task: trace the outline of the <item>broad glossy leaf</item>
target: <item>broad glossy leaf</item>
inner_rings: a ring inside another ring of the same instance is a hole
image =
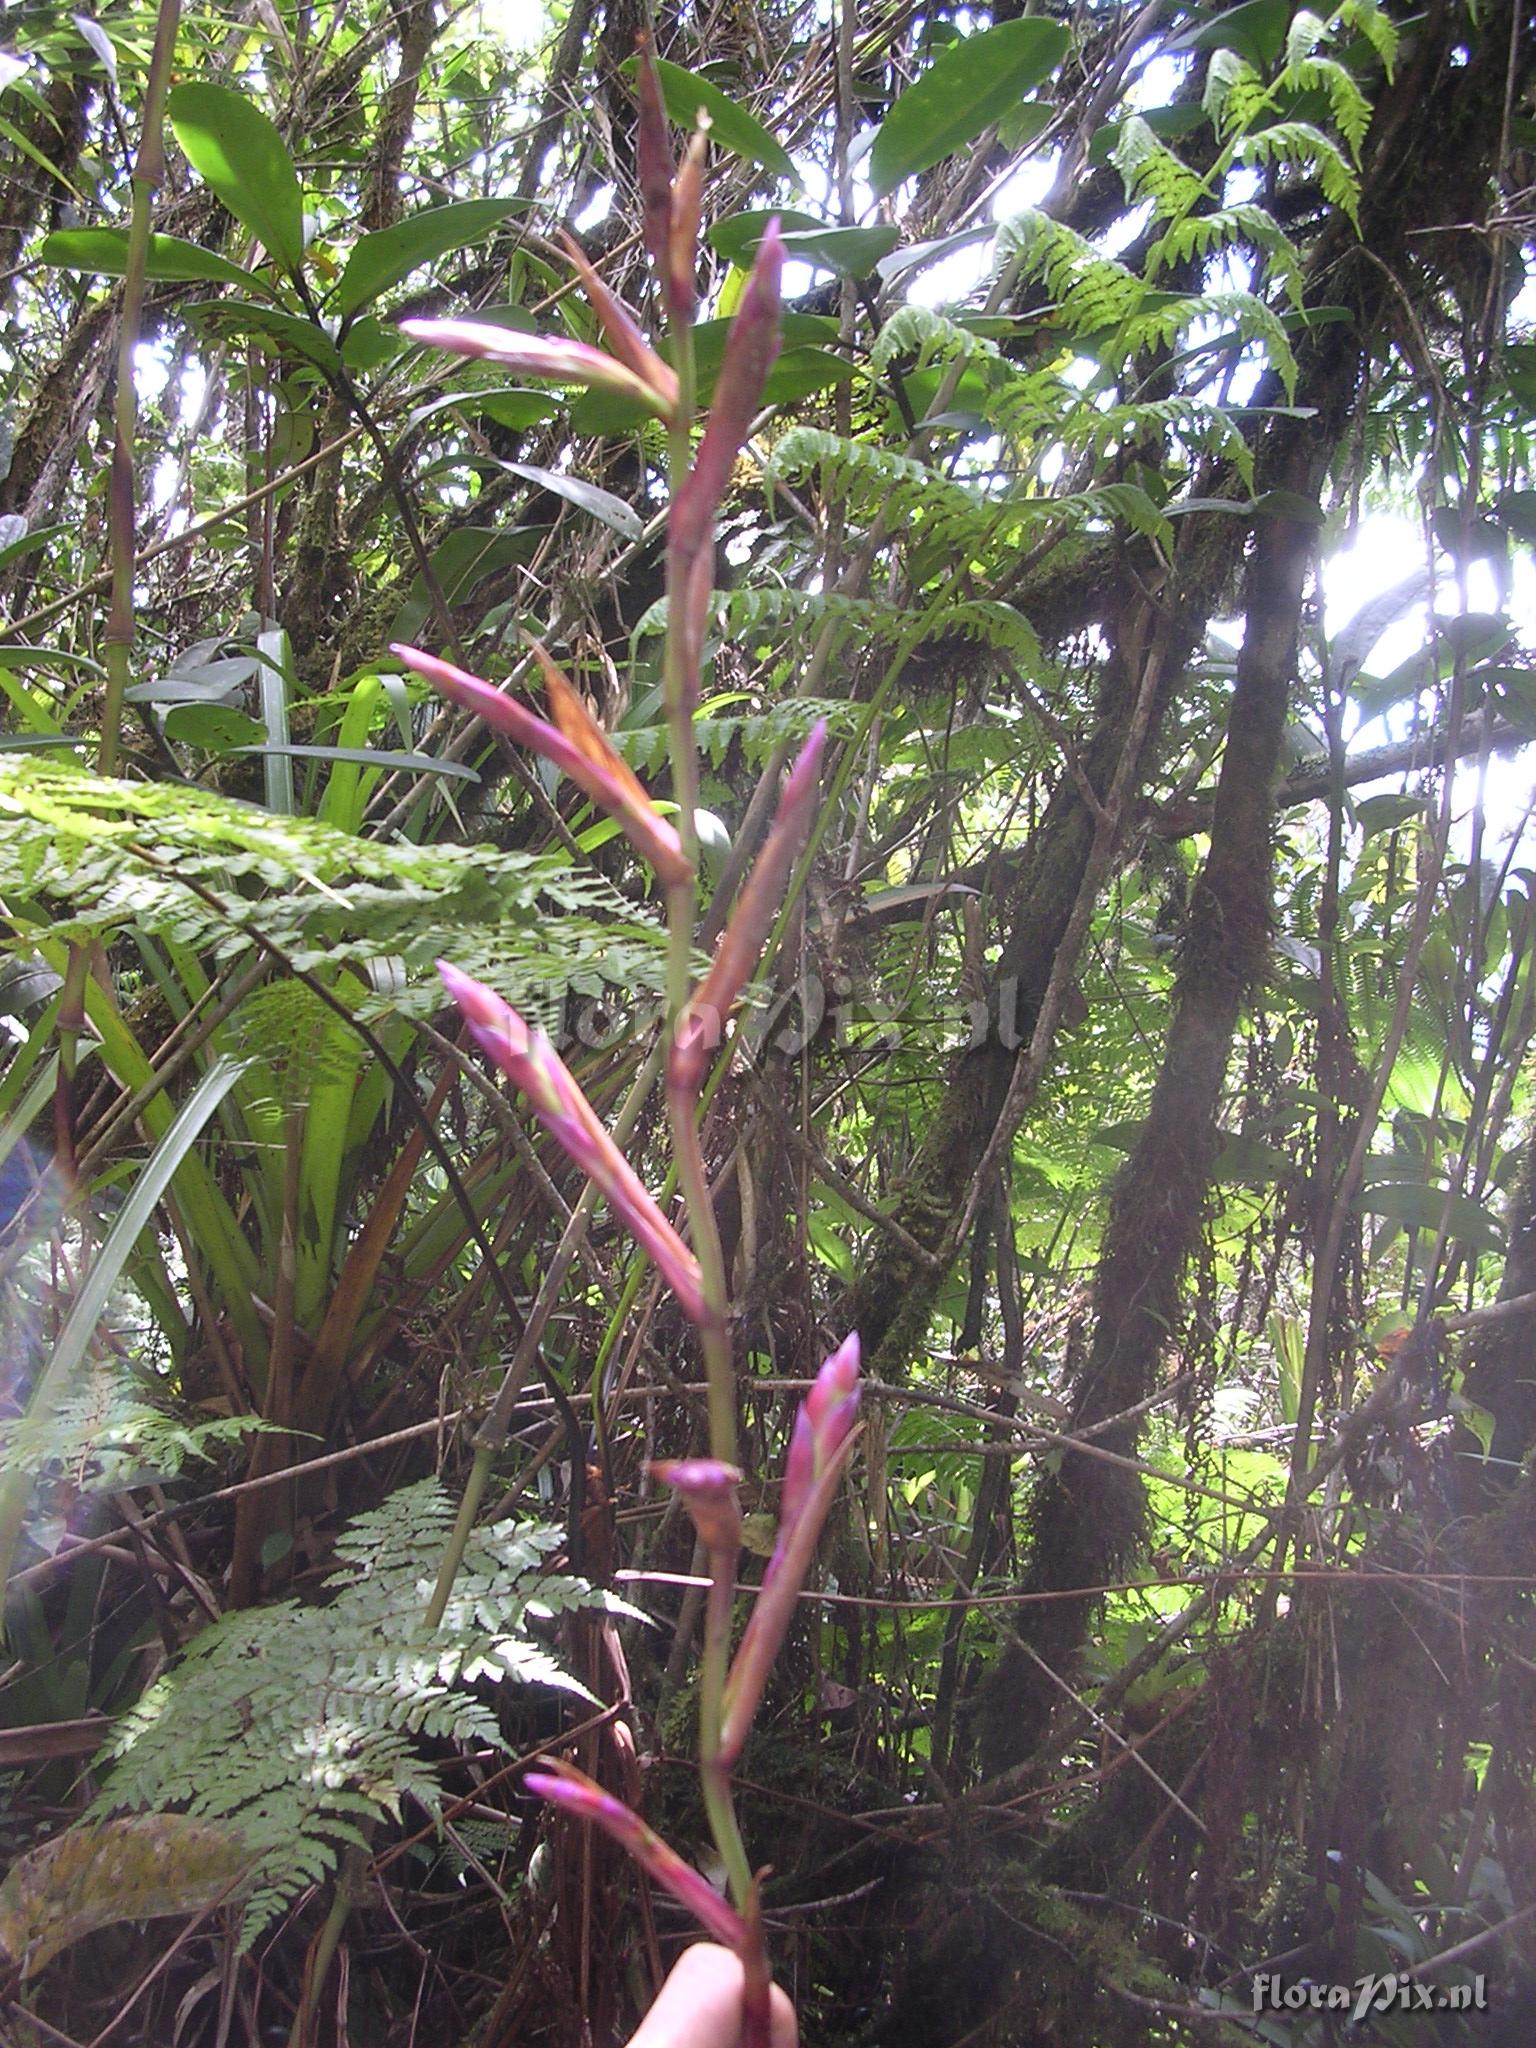
[[[801,182],[791,159],[776,138],[743,108],[708,80],[665,60],[657,60],[656,66],[667,113],[678,126],[691,133],[701,107],[711,118],[710,140],[798,187]],[[631,57],[619,70],[632,83],[635,73],[635,60]]]
[[[764,404],[786,405],[836,384],[851,381],[858,371],[855,364],[825,349],[803,346],[782,351],[770,371],[764,390]]]
[[[1416,605],[1432,595],[1434,581],[1428,569],[1422,565],[1414,568],[1406,578],[1371,599],[1334,635],[1329,649],[1327,668],[1329,687],[1335,690],[1346,688],[1359,675],[1370,655],[1385,633]]]
[[[836,341],[838,323],[824,316],[788,313],[781,318],[781,353],[769,374],[764,393],[764,404],[789,403],[809,390],[824,388],[853,368],[846,364],[833,373],[828,366],[842,360],[825,354],[824,344]],[[582,393],[571,408],[571,428],[579,434],[623,434],[644,423],[646,416],[639,406],[605,392]],[[730,321],[719,319],[701,323],[694,331],[695,364],[699,402],[707,407],[721,368]],[[805,382],[813,366],[809,358],[815,358],[815,382]]]
[[[1254,498],[1250,509],[1255,515],[1288,519],[1300,523],[1321,527],[1325,518],[1322,508],[1316,501],[1297,492],[1276,487]]]
[[[553,417],[559,402],[548,392],[513,386],[461,390],[444,394],[414,410],[406,423],[412,429],[439,412],[451,409],[462,409],[470,413],[481,413],[510,428],[523,429]]]
[[[99,23],[87,16],[75,12],[71,17],[74,27],[97,58],[115,85],[118,78],[118,63],[116,49],[109,36]]]
[[[1502,665],[1476,671],[1477,675],[1483,679],[1498,712],[1522,733],[1536,736],[1536,672],[1511,666]]]
[[[0,522],[0,569],[47,544],[69,529],[62,523],[41,527],[28,531],[26,516],[21,514],[7,514]],[[0,644],[0,663],[14,651]]]
[[[881,196],[966,145],[1009,112],[1062,61],[1071,40],[1065,26],[1029,16],[1007,22],[952,44],[894,103],[876,135],[869,156],[870,182]]]
[[[1360,800],[1354,807],[1356,821],[1367,839],[1382,831],[1395,829],[1416,817],[1423,817],[1429,808],[1427,799],[1400,792],[1383,792]]]
[[[1185,104],[1143,110],[1139,116],[1158,138],[1166,142],[1175,141],[1192,132],[1208,120],[1209,116],[1202,106]],[[1117,119],[1096,130],[1090,142],[1088,160],[1095,168],[1108,165],[1125,123]]]
[[[484,237],[512,212],[522,210],[527,203],[515,198],[477,199],[425,209],[385,229],[365,235],[353,248],[333,295],[336,309],[343,317],[360,309],[424,264]]]
[[[393,322],[366,314],[353,324],[342,339],[340,350],[343,362],[349,369],[366,372],[379,368],[405,353],[410,345]]]
[[[1517,538],[1527,543],[1536,542],[1536,490],[1516,490],[1505,493],[1498,499],[1494,508],[1494,516]]]
[[[174,706],[166,715],[164,725],[165,736],[173,741],[194,746],[205,751],[220,753],[249,746],[262,740],[265,732],[259,722],[234,706],[214,703],[187,702]]]
[[[168,97],[168,115],[177,139],[192,166],[227,208],[260,242],[276,263],[291,272],[298,270],[305,252],[302,196],[295,166],[273,122],[244,95],[221,85],[193,82],[177,86]]]
[[[232,283],[243,289],[259,287],[261,281],[215,252],[172,235],[152,234],[144,273],[150,281]],[[106,228],[60,230],[47,235],[38,253],[42,263],[77,272],[120,277],[127,274],[128,238],[125,230]]]

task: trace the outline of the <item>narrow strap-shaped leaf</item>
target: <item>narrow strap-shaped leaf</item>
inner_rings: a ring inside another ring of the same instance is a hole
[[[28,1410],[32,1419],[44,1417],[59,1402],[84,1358],[139,1235],[145,1229],[174,1176],[241,1071],[239,1063],[221,1058],[192,1091],[141,1171],[86,1276],[65,1323],[39,1375]],[[8,1582],[32,1484],[32,1475],[12,1469],[0,1473],[0,1581]]]

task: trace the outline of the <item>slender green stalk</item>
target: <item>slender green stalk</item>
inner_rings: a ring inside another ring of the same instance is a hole
[[[180,12],[180,0],[161,0],[145,91],[141,137],[132,174],[132,196],[117,346],[113,447],[108,496],[111,597],[103,650],[107,678],[96,767],[104,776],[115,773],[134,634],[135,529],[136,503],[134,453],[137,423],[134,359],[141,329],[154,200],[165,173],[163,126]],[[73,1090],[79,1034],[84,1027],[84,1006],[88,959],[85,947],[72,945],[66,967],[59,1023],[59,1084],[55,1120],[61,1164],[73,1167]]]
[[[141,329],[154,200],[165,175],[164,120],[181,0],[161,0],[146,86],[141,137],[132,175],[132,197],[117,348],[113,449],[109,488],[109,547],[111,562],[111,600],[103,647],[107,681],[97,765],[103,775],[115,772],[134,632],[135,529],[136,507],[134,449],[138,424],[134,360]]]

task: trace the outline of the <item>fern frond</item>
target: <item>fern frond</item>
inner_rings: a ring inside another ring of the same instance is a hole
[[[1193,257],[1203,262],[1222,247],[1245,242],[1265,254],[1265,275],[1281,283],[1295,308],[1302,305],[1303,275],[1300,252],[1268,211],[1254,202],[1237,202],[1203,215],[1192,214],[1172,223],[1149,254],[1147,272],[1149,280],[1164,270]]]
[[[197,1419],[177,1411],[109,1356],[98,1361],[80,1386],[40,1416],[25,1414],[0,1421],[0,1466],[40,1477],[51,1474],[66,1482],[71,1493],[89,1495],[175,1479],[192,1462],[205,1462],[256,1430],[274,1427],[250,1416]]]
[[[1339,11],[1339,19],[1343,25],[1356,31],[1366,39],[1382,63],[1389,81],[1392,77],[1400,39],[1398,30],[1382,11],[1376,0],[1345,0]]]
[[[1254,457],[1234,418],[1219,405],[1193,396],[1180,394],[1168,398],[1092,410],[1073,432],[1073,444],[1099,455],[1134,446],[1152,436],[1165,436],[1187,449],[1227,459],[1246,483],[1252,485]]]
[[[897,309],[883,326],[871,350],[871,368],[880,375],[898,358],[915,357],[918,368],[942,361],[960,360],[969,364],[998,361],[1000,352],[995,341],[968,328],[960,321],[928,307],[908,303]]]
[[[1358,229],[1359,181],[1336,144],[1311,123],[1287,120],[1245,135],[1238,147],[1238,160],[1251,164],[1264,163],[1283,164],[1315,173],[1327,202],[1341,209]]]
[[[662,986],[664,935],[598,873],[569,865],[564,855],[530,855],[478,845],[384,843],[182,785],[118,781],[58,762],[0,756],[0,896],[26,906],[59,937],[89,939],[128,929],[188,945],[224,961],[248,952],[256,932],[303,969],[328,973],[350,965],[364,983],[377,962],[404,966],[388,993],[359,1002],[359,1014],[429,1015],[441,999],[430,965],[443,951],[463,960],[466,935],[500,965],[492,983],[512,1000],[548,1004],[588,984]],[[266,1053],[301,1059],[314,1021],[298,991],[258,1002],[251,1025]],[[605,977],[600,962],[617,942],[625,950],[624,970]]]
[[[1112,161],[1121,174],[1128,202],[1151,202],[1155,219],[1180,218],[1198,203],[1204,191],[1204,181],[1159,138],[1144,118],[1135,114],[1124,121],[1112,153]]]
[[[1143,282],[1126,266],[1096,249],[1086,238],[1038,209],[1031,209],[1000,225],[995,252],[999,265],[1017,259],[1022,277],[1040,277],[1058,303],[1053,318],[1069,332],[1084,333],[1116,326],[1133,312],[1143,293]]]
[[[1270,101],[1270,92],[1257,70],[1234,50],[1222,48],[1211,52],[1202,100],[1203,109],[1212,121],[1218,136],[1227,137],[1244,132]]]
[[[974,515],[979,501],[973,489],[941,475],[922,462],[875,443],[799,425],[788,432],[774,449],[774,467],[787,476],[802,476],[819,469],[825,494],[850,500],[863,511],[881,510],[891,526],[906,524],[916,518],[933,520]]]
[[[225,1616],[190,1641],[180,1659],[118,1724],[106,1748],[111,1774],[86,1820],[122,1810],[178,1810],[232,1821],[251,1844],[257,1884],[241,1930],[246,1945],[300,1892],[332,1870],[340,1845],[363,1840],[360,1824],[399,1812],[406,1796],[433,1810],[437,1780],[418,1755],[419,1741],[505,1748],[494,1706],[472,1687],[505,1680],[584,1691],[531,1631],[534,1624],[577,1608],[628,1609],[578,1578],[544,1572],[544,1560],[563,1541],[559,1533],[530,1523],[503,1523],[474,1533],[440,1629],[429,1633],[422,1620],[455,1508],[435,1479],[397,1491],[377,1509],[355,1518],[339,1540],[325,1606],[291,1601]]]
[[[1328,22],[1305,7],[1297,11],[1290,23],[1286,34],[1285,57],[1287,81],[1293,84],[1299,82],[1300,67],[1309,59],[1320,44],[1327,40],[1330,32]]]
[[[1364,139],[1371,117],[1370,103],[1347,68],[1335,59],[1310,55],[1293,66],[1294,81],[1300,89],[1318,89],[1326,93],[1333,123],[1348,145],[1352,157],[1358,164],[1360,146]]]

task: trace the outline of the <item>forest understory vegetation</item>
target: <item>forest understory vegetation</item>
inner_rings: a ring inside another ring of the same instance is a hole
[[[633,0],[97,0],[14,0],[0,29],[0,2043],[18,2048],[619,2048],[700,1931],[742,1959],[742,2048],[766,2048],[770,1976],[824,2048],[1524,2048],[1536,2026],[1536,111],[1536,14],[1516,0],[1216,0],[654,4]]]

